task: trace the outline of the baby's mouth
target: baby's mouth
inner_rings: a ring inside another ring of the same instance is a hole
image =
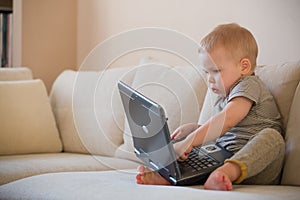
[[[218,89],[213,87],[211,88],[212,92],[217,93],[218,93]]]

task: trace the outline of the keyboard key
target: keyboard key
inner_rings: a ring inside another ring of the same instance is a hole
[[[210,167],[212,167],[218,164],[219,163],[208,156],[203,154],[204,153],[199,152],[199,147],[198,149],[196,148],[190,153],[188,159],[184,162],[184,166],[189,167],[187,166],[191,167],[193,172],[196,171],[201,171],[202,169],[206,169]]]

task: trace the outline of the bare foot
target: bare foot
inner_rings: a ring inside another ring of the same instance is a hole
[[[204,186],[205,189],[216,190],[223,190],[227,191],[232,190],[232,183],[228,175],[225,173],[219,170],[216,170],[210,175],[206,182]]]
[[[206,182],[204,186],[205,189],[218,190],[232,190],[233,186],[232,187],[232,182],[237,180],[241,175],[242,172],[240,167],[239,165],[234,163],[235,162],[226,162],[225,164],[218,168],[213,172],[211,173]]]
[[[171,185],[170,182],[169,182],[161,176],[161,175],[154,171],[152,171],[144,166],[139,166],[138,169],[139,173],[136,176],[136,182],[139,184],[159,185]]]

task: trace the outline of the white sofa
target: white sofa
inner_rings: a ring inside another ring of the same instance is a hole
[[[65,71],[56,79],[49,97],[42,81],[32,79],[31,71],[26,68],[0,69],[0,76],[0,199],[142,199],[232,199],[299,199],[300,193],[300,148],[298,144],[300,140],[300,62],[291,62],[273,66],[261,66],[257,68],[256,72],[271,90],[277,102],[283,118],[286,144],[286,156],[280,185],[235,185],[233,191],[228,192],[203,190],[201,185],[185,187],[163,186],[137,185],[135,181],[136,168],[139,164],[133,153],[132,142],[116,85],[117,80],[122,80],[164,106],[169,120],[169,126],[172,132],[179,124],[193,121],[197,121],[201,111],[201,120],[207,119],[211,112],[211,97],[207,90],[205,79],[197,69],[192,67],[170,67],[153,63],[135,67],[114,68],[102,71],[83,71],[77,72],[69,70]]]

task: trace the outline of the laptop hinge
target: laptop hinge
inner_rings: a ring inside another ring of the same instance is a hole
[[[139,152],[141,151],[138,151],[135,147],[134,152],[138,155],[142,154]]]
[[[174,177],[170,176],[169,175],[169,179],[174,183],[175,186],[177,182],[177,181]]]
[[[150,160],[149,163],[151,166],[158,170],[160,169],[157,165]]]

